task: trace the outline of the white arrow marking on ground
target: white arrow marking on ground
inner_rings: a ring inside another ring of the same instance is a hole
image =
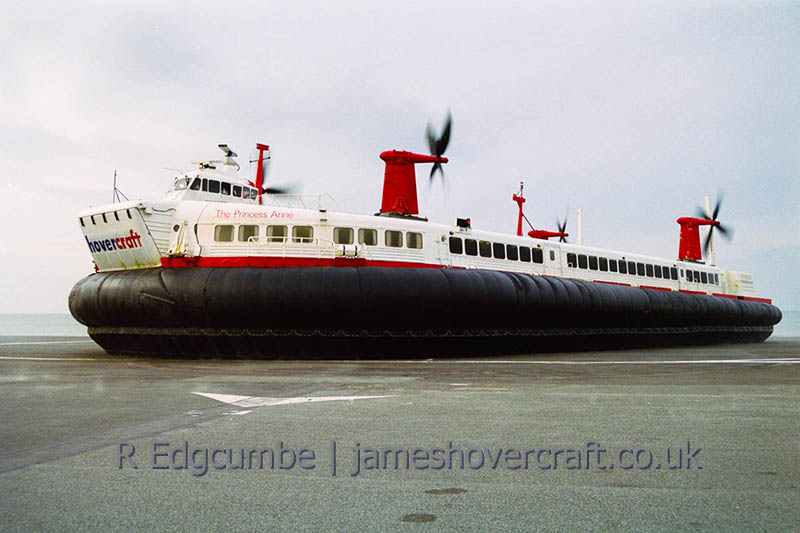
[[[289,398],[245,396],[213,393],[196,392],[191,393],[202,396],[227,404],[243,407],[254,407],[284,405],[300,403],[311,403],[331,401],[349,401],[367,399],[373,399],[393,397],[398,395],[357,396],[330,396],[308,397],[295,397]]]

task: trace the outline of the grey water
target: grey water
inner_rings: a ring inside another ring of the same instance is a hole
[[[0,336],[87,336],[87,327],[77,322],[70,314],[45,313],[43,314],[0,314]]]

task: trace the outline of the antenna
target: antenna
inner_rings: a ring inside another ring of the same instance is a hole
[[[117,188],[117,172],[115,169],[114,173],[113,184],[113,190],[112,203],[121,203],[123,197],[125,201],[130,201],[125,194]]]

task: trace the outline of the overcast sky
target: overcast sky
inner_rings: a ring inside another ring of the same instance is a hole
[[[393,148],[425,152],[424,129],[429,119],[439,128],[448,108],[455,117],[444,186],[420,179],[421,211],[435,221],[452,223],[456,216],[471,216],[475,228],[513,233],[516,205],[510,200],[521,179],[526,183],[528,217],[540,228],[553,229],[555,217],[570,211],[569,231],[576,232],[574,209],[583,208],[585,244],[671,258],[677,255],[680,216],[690,216],[706,194],[727,193],[719,219],[736,228],[732,243],[717,242],[718,265],[754,273],[757,293],[787,310],[800,307],[800,2],[560,2],[354,2],[41,2],[5,0],[0,7],[0,150],[3,171],[0,222],[0,312],[67,312],[67,296],[73,284],[91,271],[91,259],[78,227],[78,211],[111,201],[113,172],[118,171],[120,189],[132,198],[159,199],[177,170],[197,159],[218,158],[217,143],[227,142],[245,159],[259,141],[273,146],[269,183],[301,182],[305,194],[332,193],[344,210],[372,214],[379,207],[383,169],[378,153]]]

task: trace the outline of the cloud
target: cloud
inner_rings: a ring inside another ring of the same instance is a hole
[[[402,8],[347,1],[326,5],[315,3],[236,3],[221,9],[217,3],[167,4],[152,2],[63,5],[59,3],[5,3],[0,10],[1,69],[0,156],[6,165],[0,188],[7,195],[0,219],[0,274],[16,282],[0,289],[0,312],[65,310],[64,295],[90,265],[77,228],[77,211],[109,200],[114,169],[128,197],[159,197],[175,172],[193,160],[217,156],[216,143],[227,142],[243,156],[259,141],[273,146],[272,182],[301,182],[306,193],[334,192],[343,209],[372,214],[379,203],[383,168],[377,154],[388,148],[424,150],[423,130],[428,119],[439,125],[448,108],[455,116],[446,189],[420,181],[421,206],[434,221],[451,222],[457,216],[471,216],[476,226],[495,231],[513,232],[515,207],[509,197],[525,179],[529,216],[536,225],[550,229],[566,209],[583,208],[587,244],[673,258],[678,246],[676,217],[691,214],[706,194],[727,191],[722,219],[736,228],[734,242],[718,245],[717,261],[736,270],[745,262],[757,279],[771,279],[784,252],[770,252],[771,262],[752,260],[764,251],[799,245],[800,67],[800,9],[790,4],[731,3],[687,4],[496,2],[403,3]],[[789,279],[768,288],[786,296],[786,305],[799,308],[797,281]],[[58,284],[43,284],[33,264],[59,264]],[[23,305],[17,286],[27,287]]]

